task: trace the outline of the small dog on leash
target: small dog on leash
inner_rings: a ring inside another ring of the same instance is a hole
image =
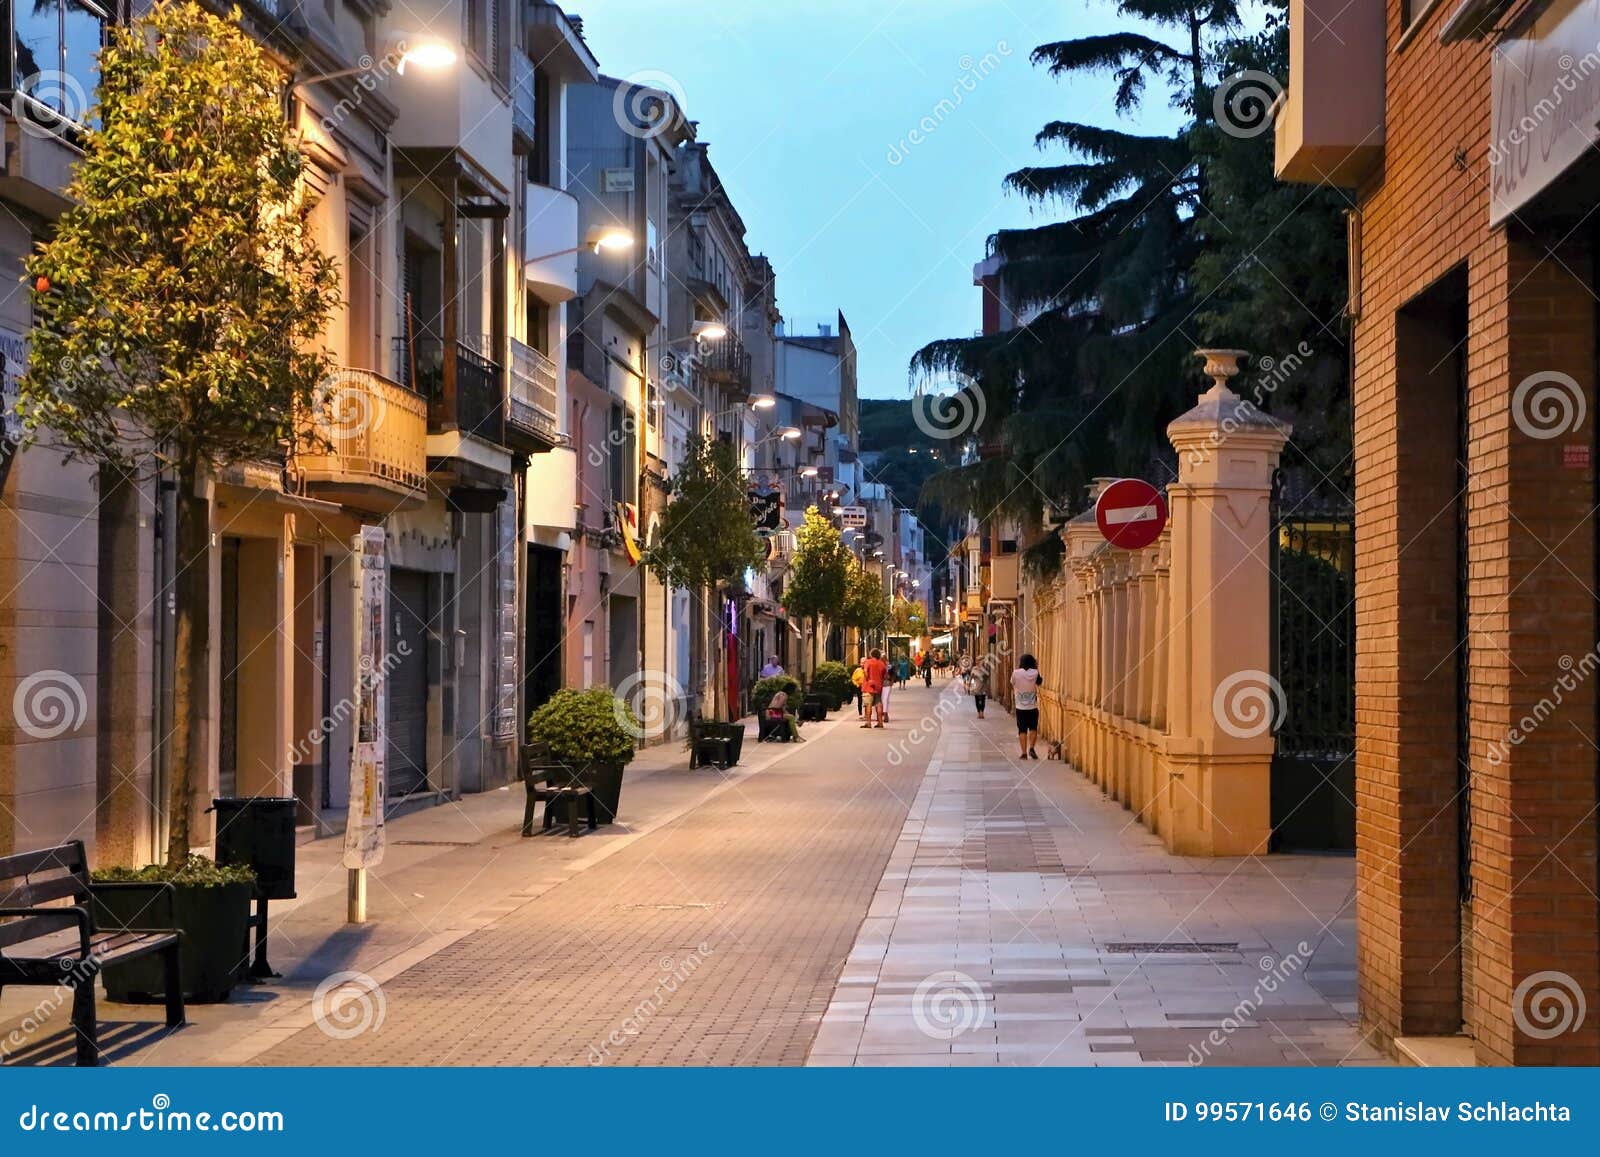
[[[1060,741],[1047,741],[1047,760],[1058,761],[1062,760],[1062,749]]]

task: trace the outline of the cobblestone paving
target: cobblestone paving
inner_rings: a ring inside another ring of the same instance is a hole
[[[803,1063],[903,824],[932,744],[891,766],[884,754],[905,726],[863,732],[845,717],[788,758],[582,873],[512,910],[382,984],[383,1017],[377,1028],[341,1040],[315,1026],[298,1032],[254,1059],[269,1065],[585,1065],[734,1065]],[[900,691],[905,719],[919,697],[929,692]]]
[[[1353,862],[1337,857],[1276,856],[1258,859],[1206,860],[1175,858],[1127,812],[1062,763],[1017,761],[1008,716],[981,722],[961,710],[948,715],[891,861],[807,1062],[813,1065],[1286,1065],[1382,1063],[1354,1024]]]

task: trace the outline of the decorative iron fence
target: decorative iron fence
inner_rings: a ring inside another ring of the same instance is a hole
[[[1311,498],[1287,501],[1279,490],[1274,495],[1271,539],[1273,675],[1283,695],[1273,763],[1272,804],[1275,847],[1349,850],[1354,848],[1354,775],[1355,695],[1354,530],[1353,507],[1347,500]]]

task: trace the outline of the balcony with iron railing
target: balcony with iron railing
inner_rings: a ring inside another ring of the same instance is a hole
[[[396,338],[396,361],[400,382],[427,399],[429,432],[453,431],[473,435],[497,445],[505,445],[503,369],[493,354],[493,339],[486,335],[467,335],[452,344],[433,337]],[[447,359],[453,363],[455,384],[454,399],[446,395]]]
[[[295,468],[309,495],[378,516],[422,506],[427,496],[427,404],[423,396],[369,369],[341,368],[329,376],[317,393],[309,426],[295,456]]]
[[[566,438],[560,431],[559,414],[560,410],[558,368],[552,358],[513,338],[510,345],[508,396],[506,410],[506,434],[510,448],[527,453],[541,453],[566,443]]]
[[[747,395],[751,387],[751,357],[736,334],[731,332],[716,342],[706,342],[700,355],[699,364],[702,372],[708,381],[721,387],[730,394],[736,396]]]

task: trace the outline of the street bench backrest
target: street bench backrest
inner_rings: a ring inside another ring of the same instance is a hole
[[[61,901],[69,901],[75,906],[88,906],[90,893],[89,878],[85,846],[80,840],[58,846],[0,858],[0,909],[36,908],[56,905]],[[78,918],[71,908],[62,907],[60,916],[45,914],[11,918],[0,917],[0,950],[35,939],[65,928],[78,928]]]

